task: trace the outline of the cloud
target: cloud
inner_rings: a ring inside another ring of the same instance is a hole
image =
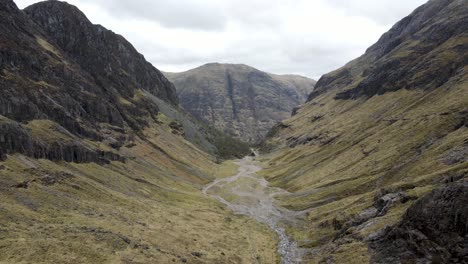
[[[151,62],[159,69],[167,71],[183,71],[210,62],[233,63],[244,63],[269,72],[301,74],[317,78],[321,75],[342,66],[350,60],[360,55],[397,21],[425,2],[425,0],[276,0],[124,0],[117,1],[106,0],[67,0],[72,4],[78,6],[94,23],[98,23],[124,36]],[[21,8],[39,0],[16,0]]]
[[[104,0],[83,0],[82,3],[95,4],[101,6],[103,10],[116,17],[127,19],[143,19],[157,22],[164,27],[173,28],[184,28],[210,30],[222,30],[226,24],[226,18],[223,13],[218,11],[223,8],[217,0],[179,0],[175,1],[165,0],[128,0],[124,1]]]
[[[333,5],[336,8],[344,10],[348,14],[354,16],[360,16],[367,17],[380,24],[385,25],[391,24],[408,15],[411,10],[427,2],[427,0],[409,0],[405,1],[385,0],[381,0],[377,1],[373,0],[329,0],[329,3]]]

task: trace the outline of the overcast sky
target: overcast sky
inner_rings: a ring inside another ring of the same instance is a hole
[[[159,69],[165,71],[184,71],[209,62],[236,63],[244,63],[265,71],[281,74],[294,73],[316,78],[339,67],[360,55],[394,24],[428,0],[69,0],[68,2],[79,7],[93,23],[102,25],[125,37],[151,62]],[[35,0],[14,0],[21,9],[39,0]]]

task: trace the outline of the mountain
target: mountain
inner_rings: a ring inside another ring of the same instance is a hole
[[[281,120],[289,117],[293,109],[305,101],[308,95],[313,89],[315,81],[302,76],[288,75],[275,75],[266,73],[246,65],[226,64],[211,63],[182,73],[165,73],[168,78],[175,84],[182,107],[198,119],[230,135],[249,143],[255,143],[261,140],[268,130]]]
[[[126,40],[121,36],[99,25],[93,25],[80,10],[70,5],[64,6],[60,1],[48,1],[30,6],[23,11],[47,34],[49,38],[88,74],[92,77],[93,81],[108,93],[121,108],[127,108],[132,113],[122,116],[123,121],[136,130],[145,125],[148,114],[154,119],[156,111],[168,116],[180,125],[184,131],[184,137],[210,153],[217,154],[223,158],[239,157],[248,152],[247,145],[232,139],[217,131],[198,122],[178,108],[178,98],[174,86],[152,65]],[[91,109],[91,112],[107,112],[103,109]],[[144,110],[149,110],[147,115],[143,114]],[[151,102],[144,104],[147,99]],[[145,92],[145,96],[140,95]]]
[[[263,144],[263,150],[272,152],[262,158],[266,167],[262,174],[275,186],[287,189],[291,193],[278,197],[282,205],[295,210],[306,210],[307,226],[292,228],[289,233],[302,245],[314,249],[308,260],[313,263],[459,263],[466,260],[467,230],[461,220],[467,213],[462,201],[466,200],[468,173],[468,8],[466,0],[431,0],[395,25],[360,57],[321,78],[305,104],[296,111],[294,116],[284,121],[271,130]]]
[[[258,223],[245,217],[234,215],[199,190],[218,175],[235,174],[236,166],[230,162],[218,163],[222,152],[227,155],[226,144],[241,147],[238,142],[197,122],[179,108],[174,86],[122,37],[98,25],[93,25],[80,10],[64,2],[54,1],[42,2],[20,11],[12,0],[1,0],[0,5],[0,131],[0,263],[150,263],[156,260],[163,263],[177,262],[208,263],[250,262],[258,260],[271,263],[276,261],[276,245],[274,233]]]

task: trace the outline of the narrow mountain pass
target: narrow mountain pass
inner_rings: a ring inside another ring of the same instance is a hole
[[[297,212],[288,210],[275,205],[275,201],[274,196],[287,193],[285,190],[278,188],[268,186],[268,182],[262,177],[256,174],[261,169],[250,156],[236,162],[239,167],[237,174],[230,177],[218,179],[208,185],[203,189],[203,193],[216,199],[224,204],[237,214],[249,216],[257,221],[265,224],[278,234],[278,254],[280,255],[282,264],[297,263],[301,263],[301,259],[305,252],[305,250],[301,248],[287,236],[285,229],[285,225],[297,223],[302,220],[303,212]]]

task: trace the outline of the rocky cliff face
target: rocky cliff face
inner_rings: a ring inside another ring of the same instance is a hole
[[[288,189],[292,193],[279,198],[283,205],[296,210],[306,210],[310,225],[306,229],[292,232],[303,245],[315,249],[309,257],[311,262],[336,263],[354,263],[377,262],[393,255],[393,262],[398,263],[425,261],[440,253],[440,263],[447,263],[452,258],[466,258],[463,252],[449,250],[443,244],[461,247],[465,230],[461,232],[454,220],[464,214],[457,202],[446,197],[461,193],[457,191],[438,192],[435,202],[424,205],[416,201],[440,186],[452,181],[467,181],[468,165],[465,153],[468,149],[468,30],[468,6],[466,1],[431,0],[399,22],[362,56],[335,71],[325,75],[319,80],[307,103],[298,109],[293,117],[283,121],[270,132],[264,145],[266,150],[273,150],[272,159],[264,174],[273,184]],[[385,227],[401,227],[387,237],[379,252],[368,250]],[[450,237],[435,238],[446,231],[457,233]],[[395,247],[404,248],[402,257],[395,256]],[[388,252],[383,249],[396,242]],[[436,222],[445,223],[437,227]]]
[[[282,76],[265,73],[245,65],[219,64],[213,63],[182,73],[168,73],[167,77],[175,84],[183,108],[200,120],[212,126],[246,142],[254,143],[261,139],[273,125],[289,116],[294,108],[305,101],[306,95],[312,91],[315,81],[304,77],[291,75]]]
[[[108,90],[117,91],[127,98],[132,98],[138,89],[144,90],[172,104],[177,106],[177,96],[173,85],[139,53],[135,49],[127,40],[102,26],[92,24],[80,10],[73,6],[57,1],[46,1],[27,7],[24,11],[31,17],[34,22],[40,26],[53,41],[87,72],[93,77],[96,83]]]
[[[27,127],[7,118],[0,116],[0,160],[5,160],[8,154],[20,153],[36,159],[46,159],[54,161],[63,161],[81,163],[94,162],[102,164],[112,161],[119,161],[124,162],[125,158],[118,154],[111,151],[106,151],[91,147],[84,143],[77,137],[67,133],[64,129],[59,126],[53,126],[48,128],[60,130],[70,138],[56,138],[51,142],[45,141],[43,138],[35,136],[33,131]],[[114,147],[120,147],[118,144]]]
[[[2,1],[0,8],[1,24],[0,29],[2,38],[0,40],[0,86],[3,94],[0,100],[0,115],[4,117],[2,121],[4,129],[0,132],[4,146],[3,152],[8,153],[12,152],[31,153],[29,146],[35,145],[27,143],[27,134],[21,133],[23,124],[36,120],[51,120],[55,122],[67,132],[82,138],[93,140],[101,140],[103,136],[98,133],[98,123],[106,123],[117,129],[124,129],[126,123],[125,119],[133,112],[139,112],[134,108],[126,107],[118,102],[118,95],[109,96],[102,86],[97,85],[90,76],[63,51],[52,43],[48,38],[44,31],[33,22],[10,1]],[[14,141],[8,135],[23,134],[26,141],[18,142],[19,138],[13,137]],[[157,108],[147,110],[156,113]],[[16,122],[21,124],[12,124]]]

